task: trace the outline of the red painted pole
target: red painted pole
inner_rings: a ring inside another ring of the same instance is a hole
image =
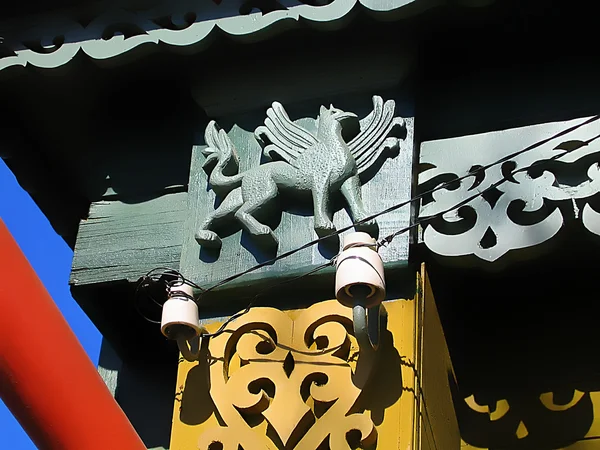
[[[39,449],[71,450],[146,449],[125,415],[113,398],[64,318],[0,218],[0,396]]]

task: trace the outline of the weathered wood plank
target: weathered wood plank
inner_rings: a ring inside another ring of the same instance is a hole
[[[134,204],[117,201],[99,201],[91,204],[88,218],[81,221],[73,261],[70,284],[77,285],[123,280],[134,281],[150,270],[157,267],[167,267],[178,268],[181,250],[183,223],[187,206],[187,191],[162,196],[149,201]]]

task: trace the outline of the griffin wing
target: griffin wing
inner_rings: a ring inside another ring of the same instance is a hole
[[[317,140],[310,132],[291,121],[283,106],[277,102],[273,102],[272,106],[267,111],[267,117],[264,125],[257,128],[255,132],[255,137],[264,145],[264,154],[272,159],[274,154],[276,154],[288,163],[292,165],[304,150],[317,143]]]
[[[360,133],[348,143],[351,152],[355,159],[359,175],[367,170],[370,166],[376,162],[384,151],[398,149],[400,139],[395,137],[390,137],[396,127],[405,127],[403,118],[394,118],[395,108],[395,101],[389,100],[384,103],[381,97],[377,96],[373,96],[373,101],[374,109],[369,115],[360,121]]]

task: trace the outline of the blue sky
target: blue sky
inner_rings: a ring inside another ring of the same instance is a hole
[[[0,216],[6,225],[52,297],[57,304],[89,356],[96,365],[98,361],[101,341],[101,335],[70,295],[68,281],[73,252],[53,230],[48,221],[30,197],[18,184],[13,174],[0,158]],[[32,449],[36,448],[3,403],[0,400],[0,447],[13,450]]]

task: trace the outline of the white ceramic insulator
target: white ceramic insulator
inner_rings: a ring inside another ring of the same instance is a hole
[[[383,263],[376,249],[376,241],[369,234],[362,232],[354,232],[344,236],[343,250],[337,258],[336,269],[336,298],[343,304],[352,308],[359,300],[364,303],[364,307],[371,307],[381,303],[385,297],[385,283]],[[353,296],[351,288],[357,285],[368,287],[368,294],[358,299]]]
[[[167,332],[169,327],[178,325],[189,329],[189,338],[196,336],[200,334],[199,316],[198,307],[195,301],[191,300],[193,297],[193,288],[187,284],[171,287],[169,298],[164,304],[162,309],[161,330],[164,335],[170,338],[175,338]],[[177,293],[182,292],[191,297],[189,298]]]

